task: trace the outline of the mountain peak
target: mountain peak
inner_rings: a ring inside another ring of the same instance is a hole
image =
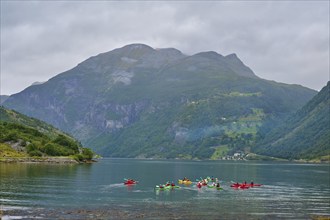
[[[134,44],[130,44],[106,53],[107,54],[118,54],[123,55],[129,57],[139,58],[144,55],[154,53],[156,50],[149,46],[144,44],[136,43]]]
[[[241,61],[235,53],[233,53],[224,57],[225,59],[225,61],[231,68],[232,69],[240,75],[243,76],[249,77],[253,77],[253,78],[257,77],[252,70]]]
[[[212,51],[207,51],[205,52],[201,52],[194,55],[195,56],[200,56],[211,59],[216,59],[223,58],[223,56],[222,55],[217,53],[218,52]]]
[[[120,49],[124,49],[137,50],[148,50],[153,51],[155,50],[151,47],[145,44],[137,43],[133,43],[135,44],[130,44],[123,47]]]
[[[239,59],[236,53],[231,53],[233,54],[230,54],[224,57],[227,59],[238,59],[239,61]]]

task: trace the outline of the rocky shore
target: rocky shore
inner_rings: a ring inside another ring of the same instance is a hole
[[[31,219],[75,219],[79,220],[88,219],[107,219],[112,220],[126,219],[124,220],[133,219],[167,220],[169,219],[184,220],[189,219],[193,220],[208,219],[255,219],[259,220],[266,219],[275,220],[279,217],[271,214],[263,216],[259,218],[254,215],[239,213],[232,214],[228,213],[213,213],[213,214],[206,212],[198,213],[194,213],[190,210],[185,208],[178,208],[166,205],[151,205],[147,207],[139,207],[141,206],[127,208],[127,207],[112,206],[94,209],[90,208],[78,209],[51,209],[37,208],[31,209],[7,210],[0,212],[0,219],[4,220],[13,219],[20,219],[24,220]],[[330,215],[310,215],[303,219],[322,220],[330,220]]]
[[[81,162],[79,162],[71,158],[67,157],[23,157],[19,158],[11,157],[2,157],[1,159],[0,157],[0,162],[7,163],[45,163],[64,164],[77,164]]]

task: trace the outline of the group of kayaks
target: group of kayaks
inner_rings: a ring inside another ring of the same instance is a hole
[[[204,178],[196,179],[197,183],[197,185],[196,183],[197,188],[207,187],[208,188],[214,188],[218,190],[224,190],[222,189],[224,188],[220,187],[220,184],[218,178],[208,177]]]
[[[196,179],[196,184],[197,188],[207,187],[208,188],[213,188],[217,190],[223,190],[218,179],[219,178],[207,177],[205,178]],[[250,183],[245,182],[243,183],[239,183],[237,182],[230,185],[230,187],[234,189],[247,189],[255,187],[259,187],[263,185],[260,184],[256,184],[252,182]],[[176,188],[180,188],[180,186],[175,185],[174,182],[169,181],[164,184],[160,184],[155,186],[156,191],[157,190],[171,190]],[[182,179],[178,179],[178,183],[186,186],[190,186],[193,182],[187,178],[185,177]],[[133,179],[124,179],[124,185],[128,185],[128,186],[137,184],[139,182]]]

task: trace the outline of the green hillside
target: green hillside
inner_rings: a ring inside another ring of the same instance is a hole
[[[261,79],[234,54],[224,56],[214,52],[204,52],[189,56],[173,48],[163,49],[154,49],[144,44],[132,44],[89,58],[72,69],[58,75],[43,84],[31,86],[19,93],[9,97],[3,104],[7,107],[47,122],[72,135],[83,143],[104,156],[121,157],[190,158],[216,158],[220,155],[218,149],[228,148],[227,153],[231,154],[237,151],[248,151],[255,144],[257,131],[263,124],[281,119],[295,112],[315,95],[316,91],[297,85],[289,85]]]
[[[17,112],[0,107],[0,158],[30,157],[68,156],[72,156],[75,160],[90,160],[94,154],[88,149],[82,147],[80,143],[70,136],[39,120],[28,117]]]
[[[257,147],[255,151],[261,154],[290,159],[325,159],[329,160],[330,152],[330,83],[328,82],[326,86],[311,100],[291,117],[272,130],[267,134],[261,137]]]

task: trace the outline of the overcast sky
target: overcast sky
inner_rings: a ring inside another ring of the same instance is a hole
[[[329,1],[200,1],[172,1],[168,2],[154,1],[37,1],[1,1],[1,94],[13,94],[21,91],[36,81],[45,81],[58,74],[74,67],[79,63],[92,56],[132,43],[143,43],[155,48],[162,48],[173,47],[189,55],[203,51],[214,51],[223,55],[234,53],[261,78],[292,84],[299,84],[317,90],[325,86],[329,78]]]

